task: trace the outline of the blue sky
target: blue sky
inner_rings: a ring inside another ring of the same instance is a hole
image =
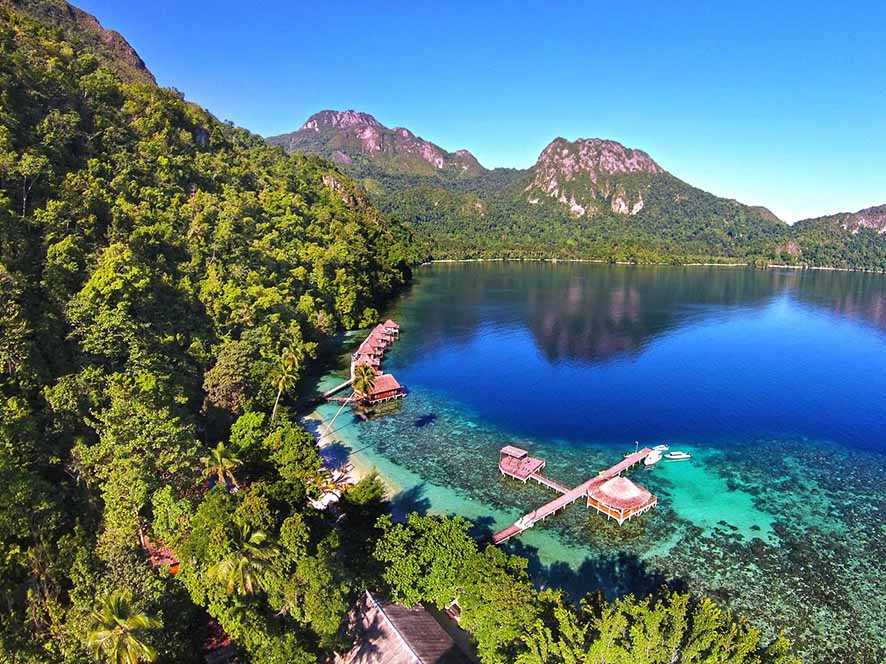
[[[716,194],[767,206],[787,221],[886,202],[886,2],[741,2],[542,2],[282,2],[74,0],[128,38],[163,85],[176,87],[218,116],[267,136],[295,129],[311,114],[325,108],[366,110],[388,126],[404,126],[447,149],[469,148],[485,166],[528,167],[552,138],[604,137],[645,150],[676,176]]]

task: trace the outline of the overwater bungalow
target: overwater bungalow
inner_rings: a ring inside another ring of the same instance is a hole
[[[546,476],[541,472],[545,465],[544,460],[532,457],[525,450],[507,445],[500,450],[499,469],[501,473],[524,482],[531,479],[557,492],[559,496],[525,515],[508,527],[494,534],[493,543],[501,543],[581,499],[586,499],[587,508],[593,508],[622,525],[626,520],[644,513],[657,505],[657,498],[643,487],[622,476],[623,472],[644,460],[653,450],[645,447],[627,456],[619,462],[572,489]]]
[[[365,401],[371,404],[381,403],[405,396],[405,390],[391,374],[381,374],[376,377],[370,394],[365,395]]]
[[[509,445],[507,445],[500,450],[499,468],[502,473],[520,480],[525,483],[528,479],[545,467],[545,461],[540,459],[529,456],[528,451]]]
[[[361,354],[355,354],[353,364],[353,368],[364,365],[368,366],[374,370],[376,374],[380,374],[380,367],[381,363],[379,358],[373,356]]]
[[[394,337],[398,337],[400,332],[400,328],[399,324],[389,318],[388,320],[381,324],[386,331]]]
[[[380,323],[374,327],[372,331],[372,334],[380,337],[386,340],[388,343],[392,343],[396,335],[389,329],[384,326],[384,324]]]
[[[621,526],[626,520],[644,513],[657,505],[657,498],[642,486],[622,476],[615,476],[601,482],[592,484],[587,489],[587,506],[592,507],[609,517],[615,519]]]
[[[388,342],[372,334],[369,335],[360,345],[354,355],[358,354],[369,355],[381,358],[387,348]]]

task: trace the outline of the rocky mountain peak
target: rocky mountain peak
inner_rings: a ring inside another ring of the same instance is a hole
[[[320,154],[344,165],[352,165],[356,159],[368,159],[388,170],[417,175],[430,175],[439,171],[444,171],[474,175],[485,170],[471,153],[465,150],[450,153],[437,145],[418,136],[405,127],[388,128],[369,114],[352,110],[341,111],[325,110],[311,116],[297,132],[269,138],[269,142],[283,146],[288,151]]]
[[[615,141],[597,138],[581,139],[571,142],[563,138],[557,138],[543,150],[535,167],[554,168],[569,180],[581,174],[586,174],[592,178],[599,174],[630,173],[642,172],[647,173],[664,173],[663,169],[645,152],[627,147]]]
[[[533,168],[533,177],[526,189],[531,204],[540,202],[539,195],[553,198],[568,208],[571,215],[577,217],[594,215],[607,205],[616,214],[636,215],[644,208],[643,192],[637,185],[626,181],[625,176],[631,174],[657,175],[667,173],[646,152],[626,147],[616,141],[594,138],[571,141],[558,137],[543,150]]]
[[[324,110],[313,115],[302,125],[301,129],[318,131],[324,128],[338,128],[342,129],[355,128],[373,128],[380,129],[384,127],[372,115],[352,110],[341,111],[329,110]]]
[[[154,77],[136,51],[119,32],[105,28],[94,16],[62,0],[25,1],[21,0],[0,0],[0,5],[9,7],[13,11],[23,13],[43,23],[59,30],[76,45],[88,47],[102,62],[118,72],[125,80],[152,83],[156,83]]]
[[[861,228],[868,228],[873,230],[880,234],[886,233],[886,204],[883,205],[867,208],[850,215],[848,220],[844,224],[844,228],[857,232]]]

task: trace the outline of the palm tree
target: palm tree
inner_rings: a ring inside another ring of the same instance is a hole
[[[209,568],[208,573],[211,578],[225,583],[227,594],[249,595],[264,587],[262,577],[268,566],[268,562],[277,552],[277,548],[265,532],[258,530],[253,531],[249,526],[243,525],[235,531],[236,548],[225,558]]]
[[[275,383],[277,387],[277,393],[272,412],[271,423],[275,418],[281,396],[284,391],[290,389],[296,382],[302,359],[300,353],[293,352],[291,348],[286,348],[281,355],[280,363],[276,370]]]
[[[358,364],[352,368],[351,386],[353,391],[349,397],[344,401],[327,426],[327,428],[331,433],[333,424],[341,412],[350,402],[356,398],[364,398],[370,394],[375,384],[376,376],[376,370],[367,364]]]
[[[355,367],[352,383],[352,388],[355,394],[364,398],[370,394],[375,384],[376,376],[376,372],[371,366],[364,364],[360,364]]]
[[[343,473],[335,474],[327,468],[321,467],[307,479],[308,488],[310,492],[321,496],[331,491],[342,490],[347,484],[347,476]]]
[[[130,592],[118,590],[110,593],[91,615],[90,630],[87,639],[88,646],[96,657],[102,656],[110,664],[137,664],[142,661],[153,662],[157,655],[156,651],[142,640],[142,632],[161,627],[160,621],[145,614],[135,611],[132,605],[132,598]]]
[[[203,476],[208,477],[216,476],[219,485],[226,486],[226,480],[229,479],[235,488],[239,490],[239,486],[234,476],[233,471],[237,467],[241,466],[243,462],[237,457],[225,446],[224,442],[219,442],[215,448],[210,450],[209,456],[202,457],[201,461],[204,465]]]

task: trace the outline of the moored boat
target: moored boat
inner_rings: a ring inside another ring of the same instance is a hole
[[[663,457],[668,460],[675,461],[687,460],[691,458],[691,454],[685,452],[679,451],[670,452]]]
[[[658,450],[654,449],[644,458],[644,465],[651,466],[659,462],[662,458],[662,452]]]

